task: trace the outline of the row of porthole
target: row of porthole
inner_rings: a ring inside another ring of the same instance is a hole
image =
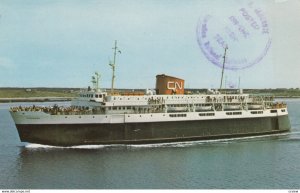
[[[65,118],[68,118],[68,116],[65,116]],[[105,116],[105,118],[108,118],[108,116]],[[81,118],[81,116],[77,117],[80,118]],[[95,116],[92,117],[95,118]]]
[[[139,115],[139,117],[142,117],[142,115]],[[126,116],[129,117],[130,117],[130,115]],[[152,113],[151,116],[152,117],[153,117]],[[165,114],[162,115],[165,116]]]
[[[105,118],[108,118],[108,116],[105,116]],[[68,118],[66,115],[65,118]],[[81,116],[77,117],[80,118],[81,118]],[[152,117],[153,117],[152,113],[151,116]],[[165,114],[162,115],[165,116]],[[130,117],[130,115],[127,116]],[[142,115],[139,116],[142,117]],[[95,118],[95,116],[92,117]],[[213,113],[212,115],[214,115]],[[199,115],[200,117],[200,114]]]
[[[187,97],[188,99],[192,98],[190,99],[204,99],[204,97],[198,98],[200,97]],[[118,100],[116,99],[122,100],[122,98],[118,98],[114,97],[113,100]],[[180,97],[173,97],[175,98],[171,97],[171,99],[180,99]],[[167,99],[169,99],[169,97],[164,98]],[[181,97],[181,99],[184,99],[184,97]],[[127,100],[130,100],[130,98],[127,98]],[[140,100],[140,98],[137,98],[137,100]],[[147,98],[143,98],[146,100],[147,100]]]

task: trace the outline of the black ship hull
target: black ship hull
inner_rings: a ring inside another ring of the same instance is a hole
[[[239,119],[224,119],[208,120],[186,121],[160,122],[136,123],[112,124],[16,124],[21,141],[24,142],[58,146],[70,146],[96,144],[145,144],[171,142],[214,139],[261,135],[285,132],[290,130],[290,122],[287,114],[282,116],[274,117],[241,118]]]

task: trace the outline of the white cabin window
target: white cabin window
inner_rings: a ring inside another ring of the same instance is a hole
[[[215,116],[215,113],[200,113],[197,115],[202,116]]]
[[[169,114],[169,117],[186,117],[188,115],[184,114]]]

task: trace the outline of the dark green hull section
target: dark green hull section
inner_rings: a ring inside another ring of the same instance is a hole
[[[289,131],[291,127],[288,115],[276,117],[264,117],[232,119],[205,120],[189,121],[160,122],[142,123],[110,124],[54,124],[26,125],[20,124],[16,126],[18,130],[20,138],[22,142],[36,143],[45,145],[64,146],[84,145],[93,144],[145,144],[171,142],[214,139],[261,135],[285,132]]]

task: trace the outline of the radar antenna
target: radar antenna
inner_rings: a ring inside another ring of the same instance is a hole
[[[220,90],[221,92],[223,80],[224,71],[225,63],[226,56],[226,52],[228,48],[228,46],[226,45],[223,58],[222,74],[221,77]]]

